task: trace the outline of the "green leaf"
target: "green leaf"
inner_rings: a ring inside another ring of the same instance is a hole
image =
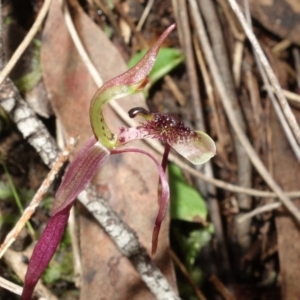
[[[26,74],[20,78],[16,80],[15,79],[15,84],[18,88],[21,93],[27,92],[33,89],[38,83],[41,80],[42,76],[42,72],[40,62],[40,55],[41,41],[37,39],[34,39],[33,42],[34,49],[33,50],[33,54],[31,58],[30,65],[31,63],[31,71]]]
[[[203,223],[207,216],[207,208],[204,200],[195,188],[194,188],[186,182],[180,169],[176,165],[170,164],[169,167],[170,189],[171,195],[171,216],[173,219],[177,219],[186,221]]]
[[[49,266],[45,271],[43,277],[44,282],[48,284],[52,284],[59,279],[60,279],[61,275],[61,271],[59,267],[59,264],[55,265],[53,264],[49,264]]]
[[[186,261],[188,266],[190,267],[194,266],[195,261],[201,250],[206,244],[210,242],[211,239],[214,232],[213,226],[214,225],[210,224],[208,226],[202,229],[196,230],[192,230],[194,231],[190,232],[189,236],[186,240],[185,245]]]
[[[4,183],[4,182],[1,181],[0,184],[0,200],[5,200],[9,198],[13,197],[13,194],[9,185]]]
[[[154,65],[153,68],[149,74],[149,79],[150,85],[152,85],[175,68],[184,60],[184,56],[183,55],[179,50],[171,48],[160,48]],[[146,51],[147,50],[142,50],[134,55],[130,60],[128,64],[129,68],[133,66],[145,55]]]

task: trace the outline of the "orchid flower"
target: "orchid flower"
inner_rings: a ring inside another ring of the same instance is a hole
[[[213,140],[203,132],[192,130],[184,125],[176,115],[152,113],[141,107],[132,108],[128,113],[131,118],[138,116],[142,117],[145,121],[135,128],[121,128],[118,135],[112,133],[106,123],[102,112],[104,107],[109,101],[141,91],[147,83],[149,74],[154,64],[159,48],[168,35],[177,26],[173,24],[166,29],[157,41],[146,54],[139,63],[129,70],[105,83],[96,93],[92,100],[90,108],[90,116],[91,126],[94,134],[76,155],[68,168],[57,192],[51,212],[51,216],[47,225],[36,245],[29,263],[25,278],[25,282],[21,300],[29,300],[33,292],[35,285],[50,261],[60,242],[67,222],[70,210],[76,198],[79,194],[93,178],[99,169],[111,155],[129,152],[134,152],[146,155],[154,162],[158,170],[160,182],[159,202],[159,207],[153,230],[152,241],[152,254],[155,254],[160,227],[168,208],[169,196],[169,188],[165,172],[168,154],[171,147],[184,157],[194,164],[203,164],[215,155],[216,149]],[[162,163],[158,162],[155,157],[143,149],[127,146],[130,141],[144,138],[157,139],[165,143],[165,151]]]

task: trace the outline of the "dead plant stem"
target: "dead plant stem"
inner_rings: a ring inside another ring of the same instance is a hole
[[[203,131],[206,131],[202,103],[199,90],[198,78],[196,68],[193,48],[192,47],[192,41],[187,5],[185,0],[177,0],[177,9],[178,23],[181,28],[181,32],[184,32],[182,38],[183,47],[186,59],[186,63],[191,91],[191,104],[193,108],[194,114],[195,127]],[[207,185],[207,182],[197,179],[196,184],[201,193],[208,201],[209,210],[211,219],[214,225],[217,242],[218,247],[215,248],[215,254],[220,263],[219,268],[219,272],[225,274],[227,278],[231,278],[229,259],[226,246],[223,229],[220,210],[218,202],[216,198],[216,190],[214,185]],[[202,169],[207,176],[213,178],[213,172],[211,162],[207,162],[204,166],[197,166],[196,169],[200,170]]]
[[[216,275],[212,274],[209,278],[209,280],[214,286],[218,292],[222,295],[223,299],[228,300],[236,300],[236,299],[229,291],[219,279]]]
[[[195,0],[188,0],[192,8],[192,14],[195,22],[197,26],[198,37],[201,43],[207,61],[218,91],[222,101],[223,105],[230,123],[239,139],[241,143],[245,149],[251,161],[261,176],[273,191],[274,191],[290,213],[294,216],[296,220],[300,223],[300,212],[296,206],[284,193],[275,181],[270,175],[253,148],[245,134],[240,127],[234,115],[232,105],[231,105],[227,91],[223,84],[218,68],[214,60],[208,38],[205,31],[204,25],[202,21],[199,17],[199,10],[197,4]]]
[[[252,212],[246,213],[241,217],[238,220],[239,223],[241,223],[245,221],[246,220],[250,219],[255,216],[269,211],[274,210],[282,206],[282,203],[278,202],[273,202],[275,203],[270,203],[256,208],[251,211]]]
[[[241,25],[243,28],[248,38],[252,45],[255,52],[259,58],[269,80],[274,88],[277,97],[286,119],[299,145],[300,143],[300,129],[296,119],[283,93],[277,78],[272,69],[258,41],[251,28],[248,24],[246,19],[236,1],[237,0],[227,0],[239,20]]]
[[[5,254],[4,253],[4,258],[5,262],[22,281],[24,281],[27,265],[22,260],[25,255],[27,257],[30,251],[26,250],[22,252],[17,252],[10,249],[9,248]],[[58,299],[43,283],[39,280],[35,289],[38,295],[43,296],[38,298],[40,300],[58,300]]]
[[[0,0],[0,71],[2,71],[4,66],[4,57],[3,40],[3,25],[2,8],[2,0]]]
[[[0,276],[0,285],[1,287],[6,289],[7,290],[8,290],[13,293],[19,295],[21,295],[23,288],[21,286],[17,285],[16,284],[12,282],[7,280],[4,278]]]
[[[60,155],[50,171],[28,206],[24,211],[21,217],[15,225],[13,229],[8,233],[4,241],[0,247],[0,259],[5,252],[9,247],[16,239],[19,234],[36,209],[39,205],[55,178],[55,177],[67,159],[69,158],[70,154],[74,149],[77,140],[71,137],[67,146]]]
[[[140,31],[146,20],[153,6],[155,0],[149,0],[147,3],[142,15],[137,25],[136,29],[139,31]]]
[[[9,61],[4,68],[0,74],[0,85],[2,84],[4,80],[9,74],[19,59],[31,42],[35,36],[41,25],[47,14],[52,0],[45,0],[43,5],[34,23],[22,42],[14,53]]]
[[[182,273],[186,278],[192,287],[195,293],[197,298],[200,300],[207,300],[207,299],[199,288],[198,286],[189,273],[185,266],[180,260],[176,254],[170,248],[169,252],[172,259],[175,265],[179,268]]]
[[[218,66],[221,79],[230,99],[230,103],[233,109],[232,112],[234,115],[240,129],[244,132],[246,131],[246,126],[240,105],[237,96],[228,57],[224,39],[220,24],[215,10],[214,3],[210,0],[198,0],[199,8],[206,25],[209,35],[214,58]],[[233,132],[232,136],[237,162],[237,181],[239,186],[250,187],[252,179],[252,168],[250,160],[247,155],[245,150],[237,136]],[[241,224],[236,226],[236,236],[239,246],[244,249],[249,247],[250,243],[250,222]],[[237,197],[239,208],[245,210],[250,210],[252,206],[252,198],[244,194],[239,194]],[[230,130],[233,131],[231,126]]]
[[[269,97],[276,114],[285,134],[294,153],[299,163],[300,161],[300,148],[294,135],[289,125],[279,104],[276,100],[274,93],[275,89],[271,89],[270,81],[267,75],[265,70],[262,65],[262,63],[256,51],[254,51],[254,56],[257,66],[262,78]],[[252,30],[252,25],[249,6],[248,0],[244,0],[246,18],[249,24],[249,26]],[[285,94],[284,92],[283,90],[283,94]]]

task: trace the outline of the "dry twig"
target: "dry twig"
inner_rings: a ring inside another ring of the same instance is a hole
[[[4,80],[8,75],[15,65],[30,43],[36,34],[40,27],[47,14],[52,0],[45,0],[45,1],[40,11],[40,12],[33,25],[22,42],[14,53],[13,55],[0,74],[0,85],[2,84]]]
[[[213,274],[213,275],[210,276],[209,281],[213,284],[216,289],[222,296],[225,300],[234,300],[236,299],[229,291],[224,285],[218,278],[217,276]]]
[[[4,255],[4,259],[6,263],[21,280],[24,281],[25,273],[26,273],[27,265],[22,261],[24,257],[24,255],[27,256],[27,252],[29,252],[30,251],[22,252],[17,252],[10,249],[8,249]],[[54,295],[44,286],[40,280],[39,280],[37,284],[36,289],[37,294],[42,296],[44,300],[45,300],[45,298],[49,300],[58,300],[58,298]]]
[[[15,294],[20,295],[21,295],[23,288],[21,286],[17,285],[12,282],[9,281],[2,277],[0,277],[0,286],[6,289],[7,290],[8,290]]]
[[[297,81],[298,88],[300,88],[300,53],[299,48],[294,47],[292,51],[294,60],[295,68],[296,69]]]
[[[186,278],[192,287],[195,293],[197,298],[200,300],[207,300],[207,299],[197,285],[193,279],[190,275],[188,271],[184,265],[173,251],[170,248],[169,252],[171,257],[175,264]]]
[[[73,206],[70,212],[70,216],[68,221],[68,225],[69,231],[72,247],[73,258],[74,272],[74,277],[75,285],[77,288],[81,288],[82,278],[82,267],[81,260],[79,244],[80,245],[78,234],[78,224],[76,224],[75,211],[74,207]]]
[[[54,180],[56,176],[74,149],[77,140],[71,137],[67,146],[60,155],[54,164],[52,168],[45,179],[28,206],[24,211],[21,217],[15,225],[13,229],[8,233],[4,241],[0,247],[0,258],[1,258],[10,245],[14,242],[26,223],[30,218],[33,214],[48,190],[50,186]]]
[[[185,0],[177,0],[177,6],[178,11],[176,14],[178,17],[178,22],[181,28],[181,32],[184,32],[182,40],[186,61],[187,70],[190,83],[191,93],[191,103],[193,107],[195,124],[195,127],[203,131],[206,131],[202,105],[199,91],[199,87],[192,44],[191,32],[190,31],[187,6]],[[224,235],[219,204],[216,197],[216,188],[212,185],[208,185],[201,180],[197,180],[196,183],[202,194],[208,201],[210,216],[215,228],[215,234],[217,241],[217,245],[215,253],[220,264],[219,267],[219,272],[225,274],[230,279],[230,265]],[[213,178],[213,172],[211,162],[209,161],[203,166],[195,166],[199,170],[203,169],[205,174],[209,177]]]
[[[240,105],[237,96],[231,71],[224,40],[223,35],[213,2],[209,0],[199,0],[198,2],[200,10],[205,21],[211,42],[211,47],[213,51],[213,55],[219,70],[221,79],[229,97],[231,106],[233,109],[232,111],[239,127],[245,134],[246,130],[246,126]],[[235,134],[232,134],[234,147],[237,161],[237,181],[239,186],[250,187],[252,179],[252,168],[250,160],[247,156],[244,148]],[[240,247],[244,249],[249,247],[250,243],[250,222],[241,224],[236,226],[236,235],[235,237]],[[252,206],[252,200],[248,195],[240,194],[237,197],[239,208],[243,210],[250,210]],[[198,11],[193,11],[194,16]],[[201,18],[200,13],[198,18]]]
[[[250,212],[245,214],[241,217],[238,220],[239,223],[241,223],[245,221],[246,220],[250,219],[255,216],[266,212],[274,210],[282,206],[282,203],[278,202],[273,202],[275,203],[269,203],[265,205],[258,207]]]
[[[300,143],[300,129],[296,119],[283,93],[277,78],[272,69],[258,41],[256,37],[247,22],[247,21],[237,3],[236,0],[227,0],[239,20],[242,26],[258,57],[265,71],[267,76],[271,83],[275,91],[277,97],[286,119],[299,145]]]
[[[189,2],[192,7],[192,11],[194,20],[197,25],[197,29],[198,37],[201,42],[205,56],[207,60],[218,91],[228,118],[233,128],[241,143],[245,149],[251,161],[261,176],[273,191],[274,191],[290,213],[294,216],[297,221],[300,222],[300,213],[297,207],[284,193],[275,181],[270,175],[250,143],[248,139],[244,133],[239,126],[233,113],[233,109],[231,104],[229,98],[226,88],[224,86],[220,77],[218,68],[216,64],[212,55],[212,50],[209,44],[208,38],[205,32],[204,25],[202,21],[198,16],[197,12],[198,8],[195,0],[189,0]]]
[[[154,0],[149,0],[147,3],[147,4],[139,21],[136,28],[139,32],[140,31],[151,10],[154,3]]]
[[[291,128],[288,123],[280,106],[276,100],[275,96],[273,92],[274,90],[276,93],[274,86],[268,83],[272,83],[268,77],[264,68],[263,68],[261,60],[256,51],[254,51],[254,55],[255,59],[257,65],[262,78],[269,97],[270,99],[279,121],[287,138],[294,153],[299,162],[300,162],[300,148],[295,136],[294,136],[292,131]],[[251,19],[249,5],[248,1],[245,1],[245,5],[246,17],[249,24],[249,26],[252,30],[252,26]],[[284,96],[286,94],[283,90],[282,92]],[[271,86],[273,87],[271,90]],[[255,50],[254,46],[253,49]]]

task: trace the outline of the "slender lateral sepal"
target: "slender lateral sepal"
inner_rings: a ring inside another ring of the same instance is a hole
[[[56,250],[60,242],[62,237],[68,220],[69,214],[72,204],[70,204],[50,218],[42,234],[35,247],[29,263],[25,278],[24,286],[22,295],[20,300],[27,300],[31,299],[31,296],[37,283],[45,269],[48,265]]]
[[[158,170],[160,180],[161,188],[158,201],[159,205],[159,210],[156,218],[152,236],[152,248],[151,252],[153,256],[156,253],[158,241],[159,232],[160,230],[161,224],[166,214],[168,208],[170,193],[169,187],[166,175],[160,163],[156,159],[155,157],[148,152],[142,149],[134,147],[128,147],[112,150],[111,154],[118,154],[128,152],[134,152],[143,154],[147,156],[152,159],[156,166]]]

